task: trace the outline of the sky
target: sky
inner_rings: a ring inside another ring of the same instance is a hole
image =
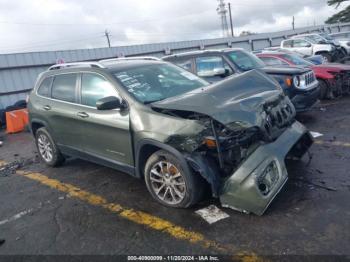
[[[201,39],[222,37],[220,18],[216,11],[218,0],[76,0],[0,0],[0,53],[75,49],[86,48],[107,47],[105,31],[109,32],[111,43],[114,46]],[[249,31],[258,33],[269,32],[291,29],[292,16],[295,15],[295,28],[322,24],[326,19],[337,11],[334,7],[328,7],[325,0],[224,0],[231,3],[233,24],[235,35],[243,31]]]

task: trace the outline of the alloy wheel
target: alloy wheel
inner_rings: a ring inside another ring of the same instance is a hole
[[[184,177],[175,165],[168,161],[164,160],[165,161],[160,161],[153,165],[150,171],[150,182],[152,189],[158,198],[162,201],[168,204],[173,205],[180,203],[185,198],[186,192],[186,183]]]

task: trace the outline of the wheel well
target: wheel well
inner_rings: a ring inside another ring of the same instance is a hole
[[[32,132],[35,137],[36,132],[39,128],[44,127],[44,125],[40,123],[36,122],[33,122],[31,125]]]
[[[144,177],[144,171],[145,165],[148,159],[151,155],[157,151],[163,149],[161,148],[151,144],[147,144],[143,146],[142,147],[139,152],[139,158],[138,169],[140,176],[140,177]]]

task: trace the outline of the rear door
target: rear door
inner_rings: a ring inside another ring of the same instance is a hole
[[[80,90],[79,95],[80,103],[78,113],[78,122],[81,127],[83,137],[84,151],[93,157],[108,161],[118,165],[122,165],[133,166],[133,159],[129,119],[129,113],[128,109],[121,111],[119,109],[109,110],[97,110],[96,105],[97,100],[110,96],[120,97],[117,89],[109,80],[100,74],[87,72],[80,75]]]
[[[51,91],[51,99],[46,100],[42,107],[46,112],[48,124],[49,124],[51,133],[54,139],[58,145],[65,146],[76,149],[80,149],[82,136],[80,127],[76,120],[77,118],[78,107],[77,102],[77,73],[65,73],[54,76]]]

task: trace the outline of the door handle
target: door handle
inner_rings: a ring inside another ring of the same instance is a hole
[[[50,110],[51,110],[51,106],[47,105],[46,105],[42,108],[47,111]]]
[[[82,118],[86,118],[90,116],[85,112],[78,112],[77,115],[78,116]]]

